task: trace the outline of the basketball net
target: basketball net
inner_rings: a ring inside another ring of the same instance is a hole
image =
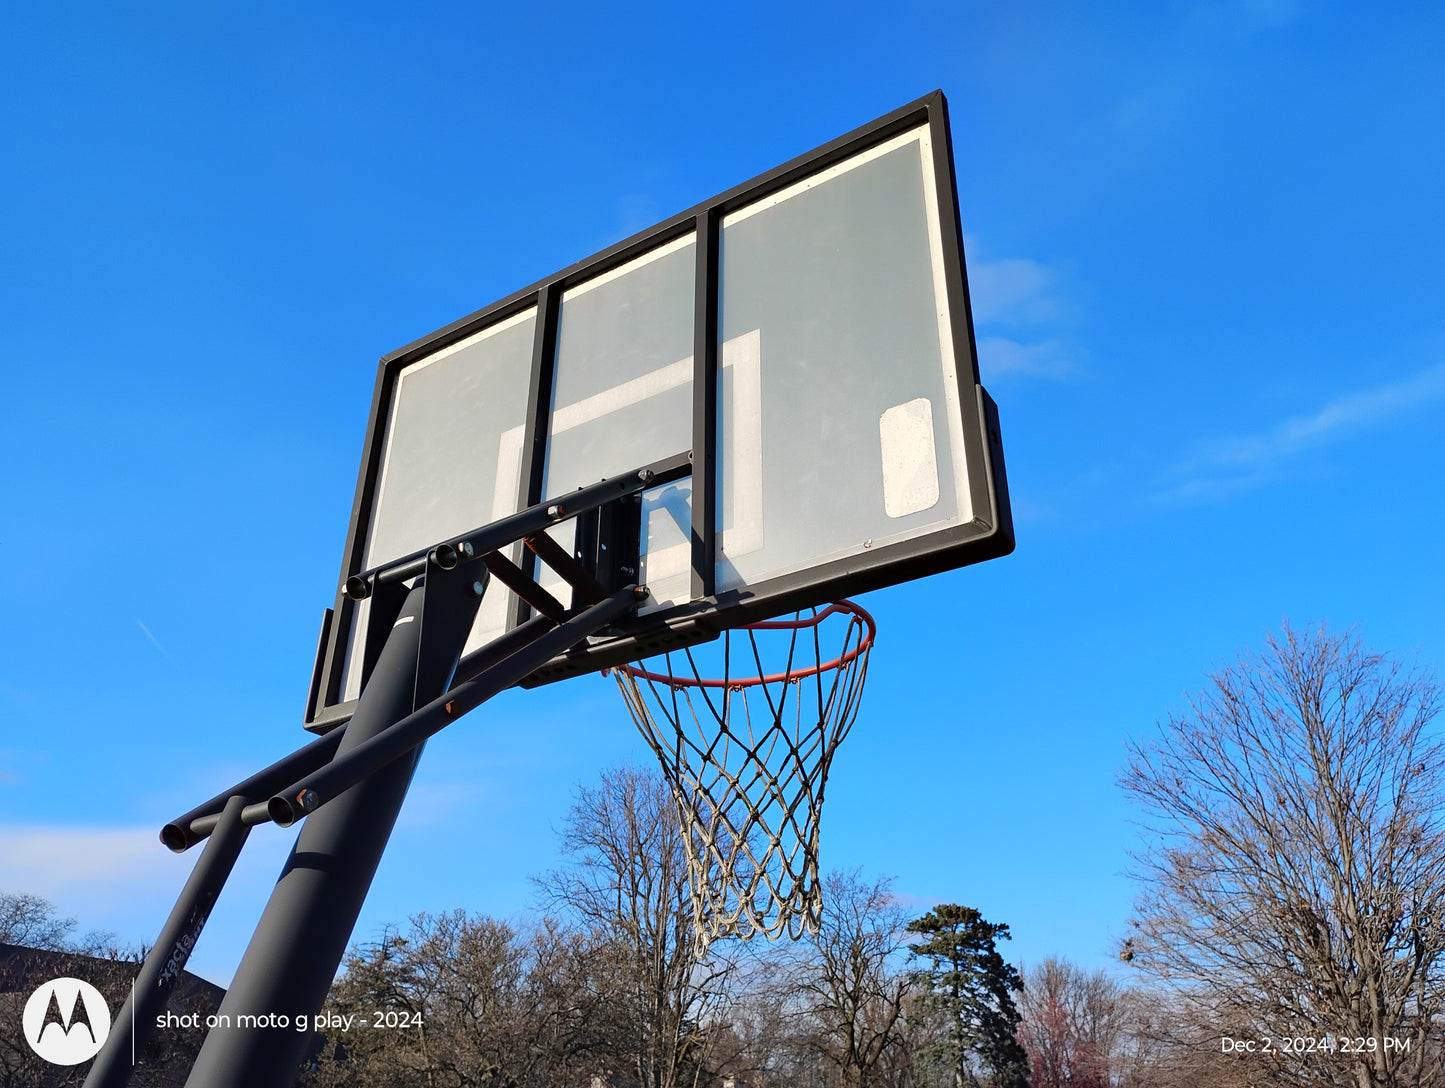
[[[822,913],[818,865],[819,820],[831,758],[857,714],[876,624],[865,610],[846,600],[785,619],[762,622],[724,633],[719,643],[665,654],[663,672],[632,665],[612,670],[631,714],[658,757],[684,825],[698,955],[716,938],[816,934]],[[781,663],[780,671],[765,673],[764,661]],[[705,677],[698,656],[711,667]]]

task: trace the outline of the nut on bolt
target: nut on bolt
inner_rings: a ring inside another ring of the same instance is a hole
[[[565,516],[566,512],[565,508],[560,505],[552,505],[547,508],[546,512],[548,516],[557,519]]]
[[[644,585],[639,585],[634,587],[633,591],[633,595],[636,600],[641,601],[645,600],[650,594],[649,588]]]
[[[654,477],[653,470],[644,468],[645,469],[640,470],[637,475],[639,480],[644,483],[649,483]]]

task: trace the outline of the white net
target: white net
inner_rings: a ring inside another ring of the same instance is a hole
[[[817,931],[821,910],[818,864],[819,819],[831,757],[857,715],[875,628],[871,616],[849,601],[728,632],[710,646],[671,653],[647,665],[619,668],[613,672],[634,720],[658,756],[683,821],[699,952],[718,937],[791,936]],[[782,666],[769,675],[764,661]]]

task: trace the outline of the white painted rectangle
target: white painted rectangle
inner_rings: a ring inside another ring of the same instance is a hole
[[[931,401],[926,398],[917,398],[889,408],[881,415],[879,423],[885,513],[891,518],[899,518],[931,508],[938,502],[940,493]]]

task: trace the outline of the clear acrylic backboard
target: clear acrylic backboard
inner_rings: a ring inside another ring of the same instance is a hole
[[[341,577],[346,578],[587,484],[689,452],[693,474],[643,493],[640,580],[652,593],[637,617],[531,677],[539,683],[713,637],[718,630],[1008,553],[1014,544],[996,413],[977,376],[945,101],[937,92],[478,312],[381,360]],[[324,628],[306,721],[320,731],[345,719],[360,689],[359,646],[368,606],[339,596]],[[485,600],[467,649],[472,651],[518,622],[526,611],[497,586]],[[551,533],[570,548],[575,526],[563,521]],[[539,568],[543,585],[562,589]]]

